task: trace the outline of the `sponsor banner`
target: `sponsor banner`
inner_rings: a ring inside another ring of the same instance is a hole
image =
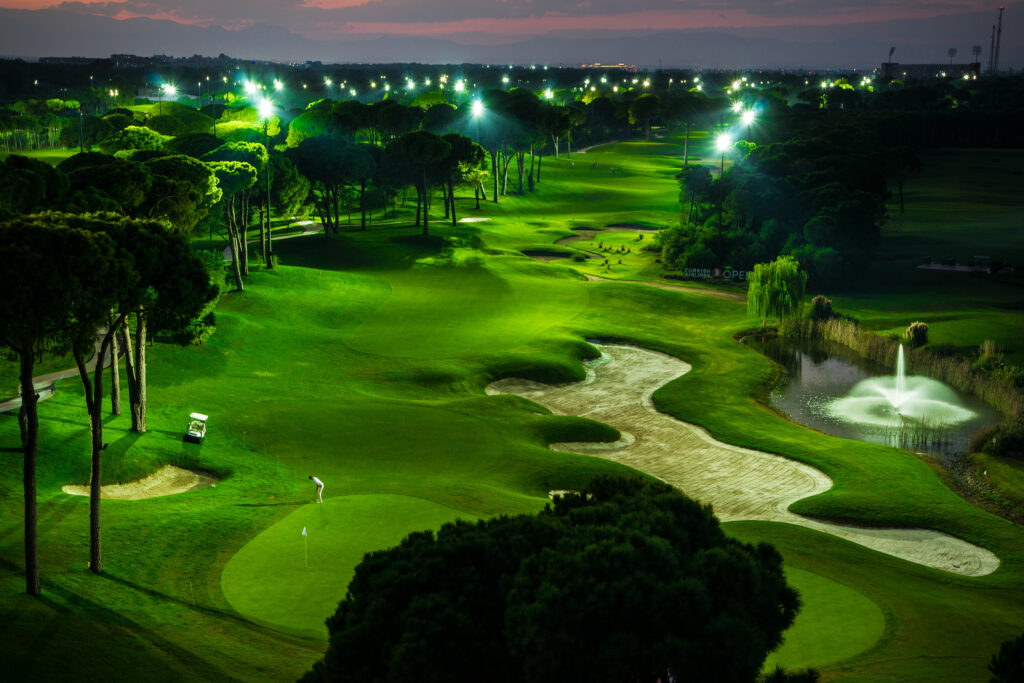
[[[749,271],[737,270],[725,268],[715,267],[713,268],[686,268],[684,272],[685,277],[691,279],[720,279],[736,281],[745,281]]]

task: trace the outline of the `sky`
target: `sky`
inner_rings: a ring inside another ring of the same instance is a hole
[[[55,2],[51,0],[0,0],[0,8],[31,10],[52,8],[118,19],[146,17],[202,27],[219,27],[235,31],[259,24],[281,27],[306,38],[321,39],[371,34],[449,37],[464,33],[491,34],[505,39],[570,31],[708,29],[737,29],[791,26],[806,27],[810,31],[823,31],[856,23],[910,19],[925,19],[970,12],[997,12],[994,2],[978,0],[134,0]]]

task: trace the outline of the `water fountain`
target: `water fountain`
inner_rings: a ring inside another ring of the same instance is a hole
[[[826,407],[826,413],[841,421],[885,428],[910,428],[942,429],[969,421],[977,414],[963,405],[953,390],[943,383],[926,377],[906,375],[904,349],[900,344],[895,375],[864,379],[857,383],[846,396],[830,401]]]

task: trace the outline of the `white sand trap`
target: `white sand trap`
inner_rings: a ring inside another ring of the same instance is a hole
[[[176,494],[216,485],[218,479],[209,474],[168,465],[151,475],[142,479],[122,484],[114,484],[101,487],[101,499],[136,500]],[[89,496],[89,485],[66,485],[61,488],[67,494],[83,496]]]
[[[793,502],[831,489],[832,480],[817,469],[786,458],[719,442],[701,428],[657,412],[650,397],[659,387],[691,370],[691,366],[673,357],[641,348],[619,345],[597,345],[602,351],[601,358],[586,363],[587,378],[581,382],[562,385],[548,385],[514,378],[497,381],[487,387],[487,394],[515,394],[536,402],[559,414],[583,416],[612,425],[623,434],[618,443],[552,443],[551,448],[609,459],[656,476],[703,503],[710,503],[721,521],[756,520],[789,523],[825,532],[889,555],[958,574],[981,577],[998,569],[999,558],[989,551],[949,535],[925,529],[865,528],[811,519],[788,511]]]
[[[459,223],[473,223],[491,221],[492,219],[488,217],[466,217],[458,220]]]

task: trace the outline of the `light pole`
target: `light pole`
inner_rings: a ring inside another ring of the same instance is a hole
[[[718,254],[719,266],[722,266],[723,254],[723,243],[722,239],[723,219],[724,187],[724,159],[726,152],[733,144],[732,136],[726,133],[722,133],[716,140],[716,147],[721,153],[721,161],[718,193]]]
[[[264,123],[265,147],[267,151],[266,182],[267,226],[266,241],[261,239],[264,261],[268,269],[273,269],[272,256],[271,210],[270,189],[271,182],[270,178],[271,170],[269,140],[269,120],[273,113],[273,103],[265,98],[259,103],[259,114]]]

